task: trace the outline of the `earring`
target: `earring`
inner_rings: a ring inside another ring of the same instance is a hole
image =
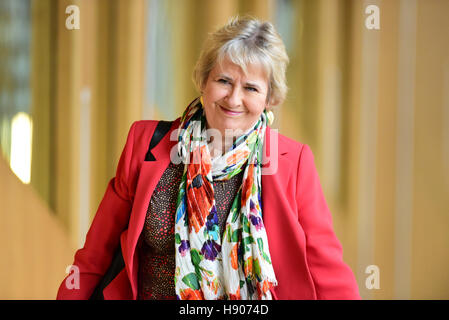
[[[266,111],[267,121],[268,119],[268,125],[272,125],[272,124],[274,120],[274,113],[270,110],[268,111]]]
[[[200,99],[201,105],[204,106],[203,97],[201,94]]]

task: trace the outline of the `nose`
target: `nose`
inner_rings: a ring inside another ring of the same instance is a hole
[[[242,94],[242,90],[236,85],[234,85],[229,91],[225,99],[229,108],[233,109],[237,109],[241,107],[243,98]]]

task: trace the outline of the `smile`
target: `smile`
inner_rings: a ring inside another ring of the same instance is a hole
[[[222,107],[223,106],[219,106],[221,109],[225,114],[233,116],[242,114],[244,112],[237,112],[231,111]]]

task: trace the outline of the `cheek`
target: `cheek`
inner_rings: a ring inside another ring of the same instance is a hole
[[[247,105],[248,110],[252,115],[256,116],[260,116],[264,110],[265,108],[265,100],[263,99],[258,98],[256,99],[251,99]]]
[[[222,97],[226,96],[227,91],[226,90],[226,89],[213,83],[208,83],[203,93],[203,99],[207,99],[210,102],[214,102]]]

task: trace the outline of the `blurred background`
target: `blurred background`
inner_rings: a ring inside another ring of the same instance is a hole
[[[275,109],[273,129],[311,147],[327,201],[332,213],[335,230],[344,248],[344,258],[355,274],[363,299],[449,299],[449,88],[449,1],[439,0],[163,0],[0,0],[0,299],[53,299],[77,248],[83,246],[85,236],[109,181],[113,177],[130,125],[140,119],[174,120],[197,95],[191,80],[191,73],[206,35],[236,14],[248,14],[273,22],[285,42],[290,59],[287,76],[290,90],[286,102]],[[378,269],[379,286],[372,288],[368,279]],[[379,29],[367,28],[378,23]]]

